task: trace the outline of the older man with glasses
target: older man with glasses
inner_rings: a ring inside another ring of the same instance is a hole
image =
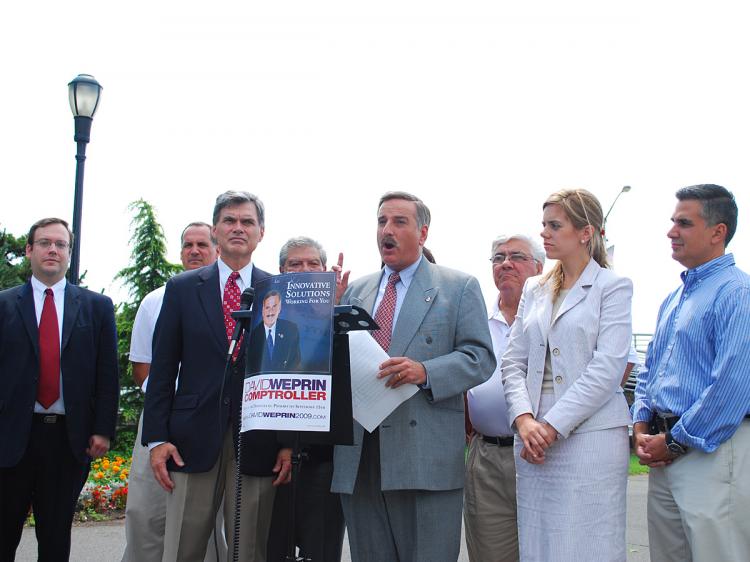
[[[501,358],[506,348],[512,324],[516,314],[524,284],[528,278],[541,273],[546,255],[538,242],[526,235],[516,234],[509,236],[501,236],[493,241],[491,258],[493,278],[499,293],[490,310],[488,322],[498,366],[489,380],[467,392],[468,411],[467,436],[469,448],[465,478],[464,499],[464,514],[466,541],[470,560],[478,562],[501,561],[517,561],[519,557],[516,508],[515,465],[513,451],[513,432],[509,425],[500,371]]]

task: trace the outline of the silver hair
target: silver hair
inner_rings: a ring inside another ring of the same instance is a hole
[[[264,228],[265,215],[264,206],[261,200],[255,195],[245,191],[235,191],[229,190],[219,195],[216,199],[212,218],[214,226],[218,223],[219,217],[221,212],[224,208],[237,206],[246,203],[253,203],[256,208],[259,225],[262,228]]]
[[[494,255],[498,246],[502,245],[512,240],[519,240],[529,245],[533,259],[543,266],[546,258],[546,254],[542,246],[536,239],[524,234],[512,234],[510,235],[499,235],[492,243],[492,255]]]
[[[431,219],[431,215],[429,209],[422,200],[414,195],[404,191],[388,191],[380,199],[378,205],[378,211],[383,203],[389,200],[398,199],[414,202],[416,207],[416,219],[417,225],[420,229],[425,225],[429,227]]]
[[[325,251],[321,244],[312,238],[304,236],[298,236],[289,239],[281,248],[279,256],[279,267],[283,268],[288,258],[289,250],[293,248],[313,247],[318,251],[322,265],[325,269],[327,261],[327,256]]]

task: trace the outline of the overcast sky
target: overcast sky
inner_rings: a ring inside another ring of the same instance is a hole
[[[1,227],[20,235],[39,217],[54,215],[71,220],[75,167],[72,117],[68,106],[67,83],[79,73],[93,74],[105,88],[94,122],[86,165],[81,264],[91,289],[103,289],[117,301],[125,297],[112,276],[129,262],[129,203],[143,197],[155,206],[168,238],[170,259],[178,261],[179,233],[186,222],[209,219],[216,194],[230,188],[256,192],[267,205],[266,235],[253,257],[259,267],[275,272],[280,245],[290,236],[303,234],[318,238],[333,256],[343,250],[354,278],[377,269],[379,261],[375,240],[377,198],[385,190],[404,189],[419,195],[433,211],[428,243],[439,263],[477,275],[488,299],[494,295],[489,258],[491,240],[499,233],[541,231],[541,204],[550,193],[563,187],[584,187],[597,194],[606,210],[623,185],[632,185],[610,216],[607,235],[615,247],[616,271],[634,279],[634,331],[652,332],[659,303],[679,282],[680,266],[671,260],[667,233],[678,187],[699,183],[720,183],[736,193],[741,221],[731,249],[742,268],[750,269],[749,87],[746,77],[750,37],[741,3],[665,2],[319,2],[213,3],[188,1],[64,2],[7,2],[0,10],[3,128],[0,144]]]

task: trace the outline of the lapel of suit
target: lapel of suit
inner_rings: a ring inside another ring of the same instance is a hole
[[[271,274],[265,271],[261,270],[254,265],[253,265],[252,269],[251,278],[251,286],[255,289],[256,284],[261,281],[271,276]]]
[[[18,294],[17,306],[18,306],[19,315],[22,319],[32,344],[35,354],[39,357],[39,337],[35,311],[35,306],[33,294],[33,290],[30,281],[23,286]]]
[[[416,334],[425,316],[435,301],[438,291],[433,275],[433,265],[423,258],[412,280],[399,312],[388,355],[395,357],[403,356],[409,344]]]
[[[64,296],[64,308],[62,328],[62,339],[61,352],[66,348],[76,322],[80,309],[81,289],[77,286],[66,282]]]
[[[374,275],[369,279],[364,282],[362,290],[360,291],[358,295],[351,295],[348,300],[347,304],[358,306],[363,309],[374,318],[374,313],[373,309],[382,275],[382,270],[380,275]]]
[[[537,285],[534,290],[536,295],[535,301],[538,308],[536,318],[537,316],[538,326],[541,332],[543,341],[547,342],[548,333],[551,326],[553,305],[551,295],[548,289],[548,284],[543,285]]]
[[[592,258],[566,297],[559,309],[557,314],[552,322],[553,324],[568,311],[579,303],[585,298],[588,291],[592,285],[601,268],[593,258]]]
[[[207,320],[209,328],[219,346],[225,353],[228,345],[223,315],[223,307],[219,285],[219,275],[218,266],[216,263],[210,267],[202,268],[198,273],[198,281],[196,287],[199,302],[202,310]]]

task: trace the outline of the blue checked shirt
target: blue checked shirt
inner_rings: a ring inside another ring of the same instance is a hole
[[[677,414],[680,418],[671,432],[677,442],[711,453],[731,437],[750,409],[750,276],[736,267],[732,254],[727,254],[680,274],[684,284],[666,298],[660,308],[655,335],[649,345],[644,369],[639,373],[632,410],[634,422],[649,421],[653,412]]]

